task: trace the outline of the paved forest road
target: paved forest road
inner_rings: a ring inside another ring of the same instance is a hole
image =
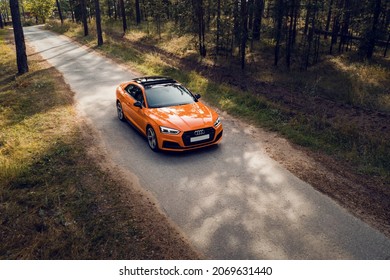
[[[116,164],[136,175],[142,187],[154,196],[170,219],[180,227],[194,245],[207,257],[214,259],[390,259],[390,240],[380,233],[346,212],[334,202],[288,172],[264,153],[259,138],[255,137],[249,126],[242,127],[239,122],[228,116],[223,117],[224,139],[219,147],[183,154],[173,154],[155,153],[150,150],[145,139],[127,124],[118,121],[115,106],[115,87],[121,82],[134,78],[134,74],[93,52],[89,52],[68,39],[40,29],[36,27],[27,27],[24,32],[29,44],[64,75],[66,81],[75,93],[79,111],[88,118],[99,132],[101,140]]]

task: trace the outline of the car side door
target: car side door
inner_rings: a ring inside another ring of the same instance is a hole
[[[126,90],[130,96],[131,100],[131,101],[126,104],[127,108],[126,109],[128,113],[128,117],[132,122],[140,131],[145,132],[146,126],[146,121],[144,112],[145,106],[144,96],[141,88],[137,85],[132,85],[131,83],[126,89]],[[138,102],[140,103],[141,107],[140,107],[133,105],[137,102]]]
[[[126,116],[127,119],[133,123],[134,123],[134,120],[132,116],[131,107],[132,107],[134,102],[134,98],[131,96],[131,92],[134,86],[133,84],[128,84],[130,85],[125,86],[124,90],[124,94],[122,94],[122,105],[123,111]]]

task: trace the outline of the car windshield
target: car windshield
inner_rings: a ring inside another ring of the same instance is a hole
[[[194,103],[195,99],[193,95],[189,92],[189,90],[180,85],[176,84],[166,84],[162,85],[158,85],[147,88],[145,88],[146,94],[147,103],[149,108],[157,108],[174,106]]]

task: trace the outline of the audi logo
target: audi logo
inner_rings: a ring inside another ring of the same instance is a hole
[[[205,134],[205,132],[202,128],[201,130],[198,130],[194,131],[194,135],[196,136],[200,136]]]

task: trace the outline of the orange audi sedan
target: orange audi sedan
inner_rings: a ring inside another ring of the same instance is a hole
[[[222,138],[223,130],[222,124],[219,116],[215,111],[199,101],[200,95],[191,93],[188,89],[178,82],[170,78],[157,76],[151,76],[137,78],[119,85],[116,90],[116,103],[118,118],[122,121],[128,120],[143,134],[147,137],[149,147],[156,152],[160,150],[181,151],[199,148],[216,144],[220,142]]]

